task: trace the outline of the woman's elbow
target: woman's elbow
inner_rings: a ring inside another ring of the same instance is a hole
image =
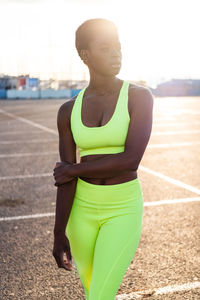
[[[134,164],[130,164],[129,169],[131,171],[132,171],[136,172],[138,169],[138,165]]]

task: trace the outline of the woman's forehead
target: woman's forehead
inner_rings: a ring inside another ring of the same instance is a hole
[[[91,40],[91,44],[94,45],[108,44],[116,43],[120,43],[119,36],[117,32],[109,31],[97,31],[93,36]]]

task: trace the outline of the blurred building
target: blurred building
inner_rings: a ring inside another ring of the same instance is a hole
[[[172,80],[164,82],[159,84],[156,89],[152,89],[152,92],[157,96],[200,96],[200,80],[198,79],[172,79]]]
[[[28,74],[26,75],[15,76],[1,75],[0,78],[0,89],[10,90],[11,89],[23,90],[27,89],[36,90],[34,89],[39,89],[39,79],[37,78],[30,78]]]
[[[67,89],[81,89],[85,87],[88,83],[88,81],[86,80],[61,80],[49,79],[47,80],[40,80],[40,88],[41,90],[48,89],[62,90]]]
[[[5,76],[7,75],[3,76],[3,74],[0,78],[0,89],[8,90],[9,89],[16,89],[18,85],[18,78],[13,76],[12,77],[10,76]]]
[[[26,93],[30,92],[29,94],[36,92],[38,98],[42,97],[46,95],[45,97],[56,97],[56,95],[69,97],[69,89],[71,92],[71,98],[78,93],[78,92],[89,84],[88,80],[59,80],[55,79],[41,80],[38,78],[30,77],[29,74],[14,76],[0,75],[0,98],[10,98],[6,96],[13,94],[20,95],[29,95]],[[171,96],[200,96],[200,79],[174,79],[158,84],[156,88],[149,87],[147,82],[143,80],[134,81],[128,80],[131,83],[141,86],[148,87],[152,92],[156,96],[162,97]]]

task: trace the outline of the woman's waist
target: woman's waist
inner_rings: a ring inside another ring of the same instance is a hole
[[[132,180],[133,180],[137,178],[137,171],[125,171],[127,172],[123,172],[119,173],[115,176],[104,178],[89,178],[81,176],[80,178],[86,182],[93,184],[100,185],[110,185],[122,183]],[[110,156],[110,154],[97,154],[93,155],[87,155],[80,158],[80,162],[94,161],[95,160],[101,159],[101,158]]]
[[[126,171],[128,172],[124,172],[121,174],[116,175],[118,176],[103,178],[91,178],[80,176],[79,178],[84,181],[92,184],[99,185],[112,185],[124,183],[135,179],[137,178],[137,171]]]

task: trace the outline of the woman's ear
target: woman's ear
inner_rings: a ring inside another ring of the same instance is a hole
[[[80,52],[80,56],[83,61],[87,66],[88,63],[88,53],[87,49],[81,49]]]

